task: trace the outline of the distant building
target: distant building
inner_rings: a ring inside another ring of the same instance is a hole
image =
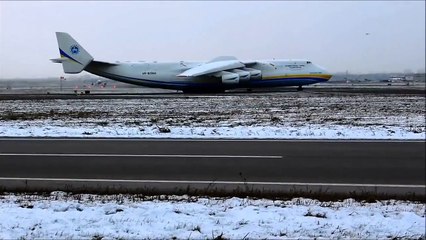
[[[390,76],[389,78],[389,82],[405,81],[406,81],[406,77],[404,76]]]
[[[417,73],[413,75],[413,81],[420,82],[425,82],[425,73]]]
[[[418,82],[425,81],[425,74],[423,73],[415,73],[417,74],[412,74],[401,76],[390,76],[389,79],[390,82],[401,81],[413,81]]]
[[[414,76],[412,75],[408,75],[410,76],[405,76],[405,80],[408,81],[413,81],[414,80]]]

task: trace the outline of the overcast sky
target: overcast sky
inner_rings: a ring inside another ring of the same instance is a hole
[[[44,2],[0,1],[0,78],[63,76],[61,65],[50,63],[49,58],[59,57],[55,31],[69,32],[96,60],[121,61],[155,60],[162,61],[197,60],[204,61],[222,55],[233,55],[240,59],[300,58],[308,59],[332,72],[369,73],[382,72],[425,71],[425,1],[329,1],[325,2],[315,1],[258,1],[216,2],[212,1],[158,2],[135,1],[123,2],[50,1]]]

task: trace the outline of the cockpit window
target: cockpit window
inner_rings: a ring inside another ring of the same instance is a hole
[[[306,62],[307,64],[311,64],[311,62],[309,61]]]

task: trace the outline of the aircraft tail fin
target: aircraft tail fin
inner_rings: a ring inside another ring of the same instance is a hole
[[[56,35],[58,43],[61,58],[51,59],[52,62],[57,63],[62,63],[63,68],[65,73],[80,73],[93,59],[93,57],[75,40],[67,33],[63,32],[56,32]]]

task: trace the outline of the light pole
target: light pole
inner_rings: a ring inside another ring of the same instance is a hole
[[[60,90],[62,93],[62,85],[63,87],[62,81],[67,79],[64,78],[66,77],[61,76],[60,79]]]

